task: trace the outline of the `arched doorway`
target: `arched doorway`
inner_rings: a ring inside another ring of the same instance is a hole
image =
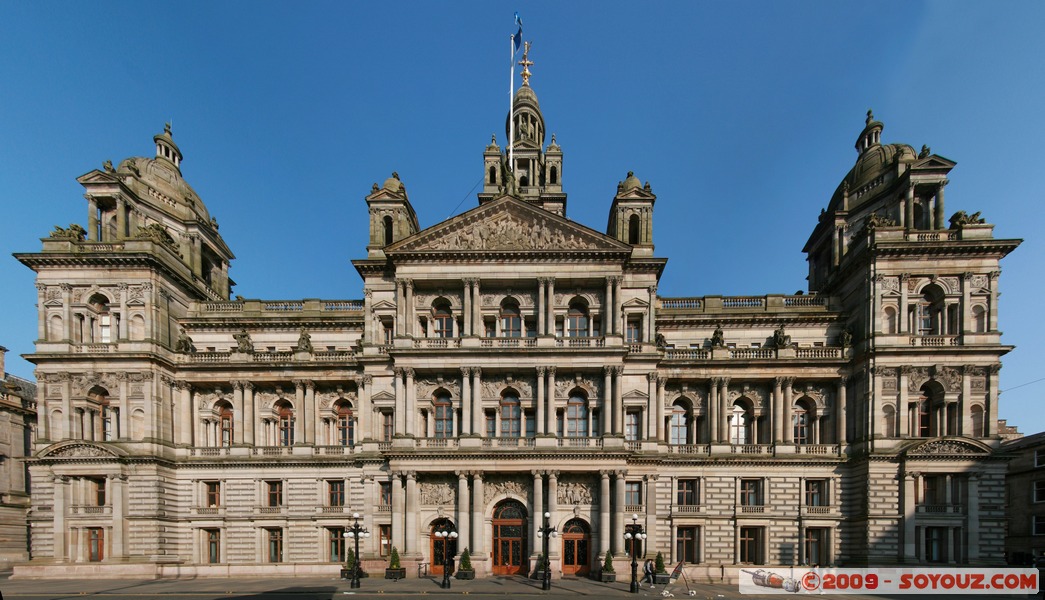
[[[527,528],[527,512],[524,506],[518,501],[509,499],[501,502],[495,507],[493,517],[493,575],[513,575],[525,573],[524,560],[524,552],[527,546],[526,532]]]
[[[430,542],[431,572],[435,575],[442,576],[444,572],[444,566],[447,556],[455,557],[457,553],[457,538],[442,538],[435,535],[436,532],[444,530],[449,531],[456,531],[454,524],[448,519],[436,519],[432,524],[430,531]]]
[[[562,557],[562,575],[574,575],[579,576],[588,575],[590,568],[590,528],[582,519],[570,519],[563,527],[562,536]]]

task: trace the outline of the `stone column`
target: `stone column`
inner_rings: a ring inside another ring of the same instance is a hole
[[[471,367],[472,386],[472,430],[474,434],[485,435],[483,427],[483,420],[484,416],[482,408],[481,371],[481,367]]]
[[[944,189],[948,182],[947,180],[943,180],[938,185],[936,194],[935,213],[935,219],[934,228],[938,230],[942,230],[946,229],[945,220]]]
[[[406,416],[407,412],[404,376],[404,369],[400,367],[393,368],[394,374],[395,415],[395,435],[399,436],[403,435],[406,430]]]
[[[471,290],[471,281],[468,277],[462,280],[463,286],[463,291],[462,295],[463,299],[462,314],[463,336],[469,336],[473,334],[473,329],[471,309],[472,305]]]
[[[119,410],[118,419],[119,425],[118,438],[123,439],[130,439],[130,406],[127,373],[121,372],[117,374],[119,390]]]
[[[532,513],[530,538],[533,542],[538,549],[541,543],[537,535],[538,532],[543,523],[544,504],[543,491],[543,471],[535,470],[531,472],[533,477],[533,509]]]
[[[610,521],[610,473],[607,471],[600,471],[599,516],[599,554],[602,555],[610,551],[610,538],[611,534]]]
[[[293,431],[294,435],[294,445],[305,445],[304,422],[306,418],[305,401],[305,380],[294,380],[295,390],[295,405]]]
[[[474,334],[480,336],[485,336],[484,326],[482,318],[482,306],[480,285],[481,283],[480,279],[474,278],[472,281],[472,325]]]
[[[846,425],[847,395],[847,387],[848,376],[843,376],[839,378],[837,385],[837,405],[835,408],[835,432],[834,441],[840,445],[845,443]]]
[[[87,195],[89,213],[88,216],[88,222],[87,241],[100,241],[98,233],[98,209],[97,202],[93,196]]]
[[[457,471],[458,481],[456,516],[456,525],[459,536],[458,555],[466,548],[473,548],[469,535],[470,533],[470,517],[469,504],[468,473],[465,471]]]
[[[969,534],[968,537],[967,558],[969,563],[974,565],[979,563],[980,555],[980,536],[976,534],[980,529],[979,500],[979,479],[980,475],[977,473],[970,473],[968,480],[968,484],[967,495],[969,499],[967,510],[968,521],[967,524]]]
[[[546,433],[557,436],[556,419],[556,367],[547,367],[546,371],[547,375],[547,390],[545,398],[546,406],[545,416],[546,418]]]
[[[185,382],[175,382],[175,386],[180,392],[180,396],[177,428],[180,429],[179,443],[183,445],[193,446],[193,431],[194,417],[193,402],[191,386]]]
[[[647,374],[648,386],[648,400],[646,424],[646,432],[645,439],[656,439],[657,403],[657,387],[658,377],[656,372],[650,372]]]
[[[64,283],[60,286],[62,291],[63,331],[63,339],[70,342],[74,341],[73,334],[73,316],[71,310],[71,296],[72,286]],[[41,313],[45,312],[43,309],[43,302],[40,303]]]
[[[613,309],[613,277],[606,277],[606,282],[604,300],[604,307],[603,314],[604,322],[602,327],[603,335],[611,335],[614,320]]]
[[[244,405],[243,382],[238,380],[232,380],[233,390],[233,413],[234,417],[233,428],[233,437],[232,444],[238,445],[242,444],[244,439]]]
[[[906,472],[903,479],[904,483],[903,510],[904,517],[903,522],[904,541],[903,552],[903,558],[904,562],[914,562],[916,554],[916,537],[915,533],[916,521],[916,500],[915,493],[918,473],[910,472]]]
[[[402,553],[406,551],[405,542],[405,504],[403,484],[402,481],[403,473],[394,471],[391,475],[392,509],[391,521],[392,527],[392,542],[393,546]]]
[[[665,439],[665,411],[666,389],[667,377],[659,377],[657,391],[658,392],[655,430],[656,434],[656,438],[658,442],[663,443]],[[694,437],[695,435],[696,423],[694,419],[693,423]]]
[[[460,399],[461,407],[460,430],[460,435],[476,434],[472,429],[472,414],[473,408],[472,395],[470,383],[470,367],[460,367],[461,379],[461,392]]]
[[[115,317],[117,321],[114,325],[117,325],[114,329],[115,334],[112,338],[113,342],[125,340],[129,338],[128,332],[129,322],[129,313],[127,305],[128,286],[125,282],[118,284],[118,292],[119,312]]]
[[[902,273],[899,278],[900,304],[898,313],[898,318],[899,324],[898,329],[898,333],[903,334],[912,334],[912,328],[909,322],[908,305],[908,300],[909,288],[908,284],[910,275],[909,273]]]
[[[536,424],[536,435],[543,435],[546,433],[545,400],[546,368],[539,365],[536,369],[536,389],[537,393],[536,404],[536,414],[535,418]]]
[[[406,333],[411,336],[417,336],[416,330],[417,326],[416,309],[414,298],[414,283],[412,279],[408,279],[405,283],[406,293],[406,305],[405,309],[407,321],[406,328]]]
[[[720,389],[718,394],[719,398],[720,418],[719,422],[720,430],[722,435],[721,442],[731,442],[731,433],[729,429],[728,420],[731,414],[731,407],[728,406],[728,392],[729,378],[719,378]]]
[[[611,376],[613,371],[611,366],[604,366],[604,373],[603,398],[603,435],[611,435],[613,431],[613,419],[614,417],[612,389],[613,389]]]
[[[547,331],[546,324],[546,313],[547,315],[545,292],[546,279],[542,277],[537,279],[538,285],[538,298],[536,310],[537,314],[537,334],[540,336],[545,335]]]
[[[625,471],[621,470],[615,472],[616,480],[614,494],[613,521],[614,525],[612,535],[611,533],[613,551],[615,555],[619,555],[624,552],[625,514]]]
[[[417,520],[420,506],[419,503],[416,476],[416,472],[410,471],[406,473],[406,501],[405,524],[405,551],[412,554],[420,553],[421,549],[418,543],[417,534]]]
[[[258,415],[255,407],[254,386],[252,382],[248,381],[242,382],[244,395],[243,398],[244,409],[243,423],[244,427],[243,438],[243,443],[250,445],[257,445],[256,440],[256,435]]]
[[[621,334],[621,308],[622,304],[621,293],[621,289],[623,277],[619,276],[614,276],[613,278],[613,307],[612,307],[614,319],[613,320],[613,334]]]
[[[405,335],[406,331],[406,303],[405,280],[400,278],[395,279],[396,289],[396,323],[395,330],[397,336]]]
[[[557,481],[558,471],[547,471],[548,478],[547,505],[546,512],[550,513],[550,522],[552,526],[559,521],[557,516],[558,506],[558,492]],[[553,556],[558,554],[558,550],[553,544],[549,544],[549,555]],[[543,523],[543,512],[538,515],[534,515]]]
[[[413,368],[404,368],[405,381],[406,413],[405,417],[406,435],[415,437],[416,433],[418,414],[416,401],[415,378],[415,372]]]
[[[772,403],[773,437],[774,443],[781,444],[783,440],[783,415],[782,380],[781,376],[774,379]]]
[[[56,562],[66,562],[66,552],[68,545],[68,534],[65,520],[68,490],[68,478],[64,476],[53,476],[53,483],[53,555]]]
[[[622,393],[623,366],[615,366],[613,371],[614,377],[614,435],[623,435],[624,421],[624,407]]]
[[[362,375],[356,379],[358,400],[357,420],[358,431],[356,435],[358,440],[373,439],[370,419],[372,411],[372,405],[370,397],[372,379],[372,375]]]
[[[988,437],[997,435],[996,427],[998,416],[998,402],[1000,393],[999,388],[999,372],[1002,366],[1000,363],[991,365],[987,368],[988,374],[988,409],[984,416],[983,436]]]
[[[315,397],[315,382],[311,380],[305,380],[305,398],[303,407],[305,408],[306,414],[302,416],[306,418],[305,427],[305,438],[302,442],[313,445],[317,445],[319,441],[317,434],[317,426],[319,417]]]
[[[652,285],[648,287],[649,299],[648,298],[649,304],[646,317],[646,332],[645,341],[651,344],[655,343],[655,325],[656,303],[656,297],[657,285]]]
[[[555,282],[555,278],[547,278],[547,284],[548,288],[547,295],[547,321],[548,335],[555,335],[556,331],[555,312],[555,296],[554,292]]]
[[[111,558],[121,558],[126,556],[125,543],[126,512],[125,503],[125,485],[128,478],[124,475],[119,474],[108,476],[109,492],[111,496],[112,516],[112,523]]]
[[[708,388],[709,386],[707,409],[708,435],[710,443],[717,443],[721,437],[719,433],[721,417],[718,407],[718,378],[712,378],[708,380]]]
[[[472,496],[472,536],[473,540],[472,555],[478,557],[485,557],[485,539],[484,514],[485,507],[484,490],[484,485],[481,471],[472,472],[473,479]]]
[[[993,271],[989,273],[990,297],[990,304],[988,310],[988,332],[994,332],[998,331],[998,299],[999,293],[998,288],[1000,271]]]
[[[50,339],[47,333],[47,326],[46,317],[47,311],[44,305],[46,301],[46,293],[47,285],[40,283],[36,283],[35,286],[37,290],[38,327],[37,340],[59,341]]]
[[[907,230],[915,229],[914,216],[915,192],[913,184],[909,184],[906,190],[905,213],[905,222],[903,224]]]
[[[652,474],[645,477],[645,496],[646,528],[647,538],[643,546],[644,554],[649,554],[651,549],[657,548],[657,537],[658,507],[656,499],[656,492],[657,482],[660,477],[656,474]]]
[[[784,424],[784,443],[793,442],[793,428],[791,425],[792,414],[791,409],[793,401],[793,389],[794,377],[788,377],[784,379],[784,404],[783,408]]]

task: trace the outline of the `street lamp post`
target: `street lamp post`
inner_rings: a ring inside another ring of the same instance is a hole
[[[350,588],[360,588],[360,574],[361,576],[359,545],[361,538],[366,538],[370,537],[369,531],[359,523],[360,513],[353,513],[354,522],[351,526],[347,527],[343,535],[345,539],[354,539],[354,563],[351,576]],[[346,570],[348,559],[347,548],[345,554],[346,566]]]
[[[550,512],[544,512],[544,526],[538,529],[537,534],[538,538],[542,539],[543,547],[542,559],[545,563],[538,568],[543,568],[542,590],[549,590],[551,587],[551,572],[549,554],[549,540],[558,536],[555,527],[550,526]]]
[[[444,557],[443,566],[443,579],[441,585],[442,589],[451,589],[451,584],[450,572],[453,555],[447,540],[455,541],[458,537],[458,533],[453,529],[451,525],[443,525],[442,528],[434,533],[435,536],[443,541],[443,553]]]
[[[638,548],[647,536],[641,525],[638,524],[638,515],[633,513],[633,524],[630,531],[624,534],[625,541],[631,541],[631,578],[630,591],[637,594],[639,590],[639,585],[637,573],[638,564],[637,559]]]

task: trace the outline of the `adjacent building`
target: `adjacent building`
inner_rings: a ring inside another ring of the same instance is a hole
[[[0,419],[0,569],[8,569],[12,564],[26,561],[30,558],[28,514],[30,506],[30,483],[25,459],[33,452],[33,439],[36,420],[36,385],[29,381],[5,372],[5,356],[8,349],[0,346]]]
[[[1007,502],[1008,526],[1006,542],[1007,560],[1012,565],[1032,565],[1037,557],[1045,556],[1045,432],[1004,441],[1001,448],[1014,456],[1009,464],[1006,498]]]
[[[16,256],[37,274],[39,328],[33,361],[39,377],[39,429],[31,462],[33,559],[15,575],[92,576],[172,574],[336,573],[345,556],[345,528],[356,511],[371,534],[360,549],[367,569],[380,570],[394,546],[413,577],[419,565],[439,574],[444,555],[468,548],[479,575],[526,573],[540,549],[537,533],[545,515],[560,534],[550,545],[555,577],[595,571],[607,551],[623,565],[631,548],[623,535],[641,526],[649,535],[639,553],[687,563],[692,578],[729,578],[743,565],[1004,564],[1006,459],[998,451],[998,371],[1008,350],[998,328],[1000,262],[1021,240],[998,239],[979,213],[947,212],[943,194],[954,162],[923,148],[881,143],[883,124],[870,114],[856,138],[856,164],[826,196],[807,243],[808,292],[793,295],[662,297],[657,288],[668,259],[654,253],[655,187],[631,173],[607,191],[607,224],[597,228],[568,220],[564,151],[550,134],[526,69],[509,120],[512,149],[491,141],[482,152],[483,186],[474,209],[422,228],[401,178],[396,173],[365,195],[369,237],[358,239],[361,298],[349,299],[232,300],[231,252],[204,203],[182,176],[182,154],[169,128],[154,137],[155,156],[130,158],[80,176],[88,209],[86,226],[56,227],[38,251]],[[456,544],[432,534],[448,526],[460,533]]]

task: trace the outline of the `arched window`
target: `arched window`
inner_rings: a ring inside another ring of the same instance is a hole
[[[976,333],[983,333],[987,332],[987,312],[984,306],[977,305],[972,308],[972,330]]]
[[[433,329],[435,337],[442,338],[448,338],[453,337],[453,318],[448,300],[442,299],[438,299],[433,307]]]
[[[233,409],[231,405],[226,402],[219,402],[216,406],[216,410],[218,414],[219,422],[219,445],[222,447],[231,447],[233,442]]]
[[[628,226],[628,243],[634,245],[638,244],[640,241],[640,220],[638,215],[630,215]]]
[[[496,184],[496,166],[490,166],[488,174],[488,185],[492,185]]]
[[[444,391],[437,393],[433,403],[434,414],[435,418],[434,425],[435,428],[434,437],[439,438],[449,438],[453,436],[453,407],[450,395]]]
[[[920,389],[921,394],[916,403],[915,428],[913,435],[917,437],[931,437],[947,434],[944,430],[946,423],[942,411],[944,390],[938,382],[930,381],[922,385]]]
[[[48,321],[47,339],[50,341],[60,341],[65,338],[64,322],[61,316],[56,314],[51,316]]]
[[[521,429],[521,415],[520,402],[518,397],[514,392],[508,391],[503,395],[500,403],[501,421],[501,437],[512,438],[520,437]]]
[[[550,185],[558,185],[558,171],[556,166],[550,166]]]
[[[676,401],[672,406],[672,410],[670,418],[670,432],[669,443],[673,445],[684,445],[689,443],[690,436],[689,432],[691,425],[690,413],[689,408],[686,404],[680,401]]]
[[[890,405],[886,405],[883,409],[884,430],[886,438],[893,438],[897,437],[895,409]]]
[[[809,444],[814,442],[812,428],[815,421],[815,405],[806,398],[802,398],[796,402],[792,410],[793,439],[795,444]]]
[[[582,395],[575,392],[570,397],[567,406],[567,423],[565,435],[572,438],[588,436],[588,412],[587,399]]]
[[[732,444],[747,444],[751,443],[750,426],[751,428],[751,415],[743,400],[737,400],[733,405],[732,410],[729,416],[730,430],[730,440]]]
[[[336,410],[336,424],[337,444],[343,446],[355,446],[354,416],[351,404],[346,401],[337,403]]]
[[[584,337],[588,336],[589,328],[589,323],[587,307],[581,300],[575,300],[570,304],[567,316],[567,328],[569,337]]]
[[[941,335],[944,331],[942,325],[944,310],[944,294],[942,289],[934,283],[923,289],[922,296],[917,305],[916,323],[918,335]]]
[[[88,301],[89,307],[93,310],[94,315],[90,317],[91,321],[89,331],[90,339],[84,342],[108,343],[112,342],[113,319],[109,307],[109,301],[103,294],[93,294]]]
[[[291,404],[285,400],[281,400],[274,406],[277,417],[278,441],[278,446],[291,446],[295,444],[294,433],[295,416]]]
[[[513,300],[505,300],[502,304],[500,309],[501,329],[501,333],[503,337],[522,337],[522,323],[520,311],[517,303]]]
[[[394,234],[393,221],[391,216],[385,216],[383,219],[383,229],[384,245],[388,245],[393,243]]]

